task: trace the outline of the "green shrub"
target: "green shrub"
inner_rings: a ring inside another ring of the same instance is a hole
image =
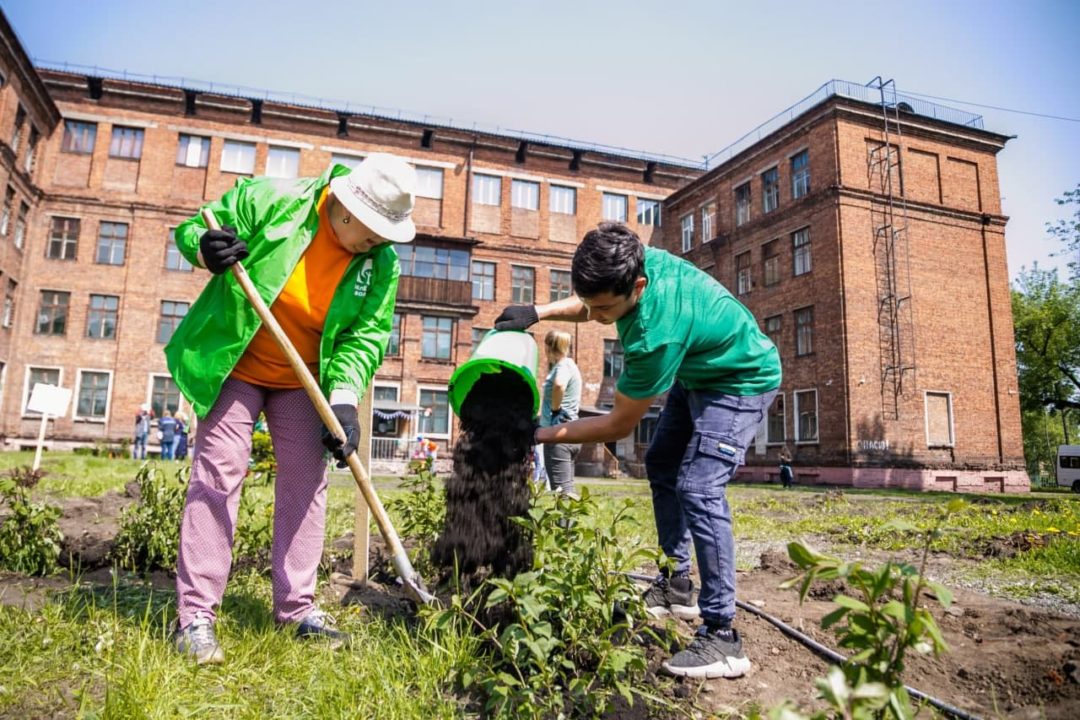
[[[139,470],[136,478],[140,493],[138,502],[126,508],[121,515],[119,531],[111,555],[122,567],[136,571],[147,571],[157,568],[174,569],[177,557],[180,525],[185,501],[188,467],[180,467],[171,479],[160,468],[145,463]]]
[[[61,511],[56,507],[33,502],[30,497],[30,491],[45,474],[43,470],[34,470],[27,466],[15,468],[0,480],[0,500],[8,507],[10,514],[0,522],[0,566],[11,571],[31,575],[46,575],[56,571],[63,537],[58,524]]]
[[[456,671],[460,685],[484,704],[484,716],[508,718],[529,717],[598,717],[611,710],[618,695],[631,704],[653,696],[643,682],[647,663],[641,640],[645,616],[639,589],[623,574],[657,558],[652,551],[626,549],[627,525],[635,523],[629,516],[632,502],[627,500],[610,523],[598,521],[595,503],[585,489],[580,500],[548,494],[538,496],[523,523],[535,540],[534,567],[512,579],[490,578],[466,599],[455,593],[448,609],[429,611],[428,622],[432,632],[479,632],[484,649]]]
[[[247,482],[255,481],[261,485],[272,485],[277,469],[277,464],[271,437],[261,415],[260,420],[256,425],[256,429],[252,435],[252,447],[249,464],[250,474]]]
[[[435,571],[430,559],[430,550],[443,528],[446,506],[445,489],[436,475],[426,468],[421,468],[403,479],[400,486],[404,493],[387,501],[386,506],[400,518],[397,528],[403,540],[407,539],[413,541],[409,556],[414,569],[422,576],[431,576]]]
[[[249,482],[245,482],[242,487],[233,547],[234,560],[253,563],[264,571],[269,569],[270,552],[272,541],[274,502],[263,499],[262,494],[249,490]]]

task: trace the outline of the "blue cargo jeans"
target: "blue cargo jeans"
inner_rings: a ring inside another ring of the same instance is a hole
[[[660,548],[674,564],[676,574],[690,570],[690,544],[692,539],[698,563],[701,585],[698,601],[703,621],[710,624],[730,624],[735,615],[735,555],[731,511],[726,495],[726,486],[745,459],[745,453],[776,394],[775,390],[755,396],[736,396],[714,391],[687,390],[677,382],[670,391],[645,458],[653,499],[653,506]]]

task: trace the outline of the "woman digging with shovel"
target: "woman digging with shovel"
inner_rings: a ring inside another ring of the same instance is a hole
[[[271,555],[274,620],[294,627],[297,637],[341,644],[348,639],[314,603],[316,574],[323,548],[327,484],[324,445],[342,466],[359,444],[358,402],[383,358],[390,335],[400,266],[390,243],[412,241],[416,232],[411,216],[416,181],[415,171],[399,157],[374,153],[353,170],[336,164],[320,177],[291,180],[244,178],[219,200],[205,206],[223,227],[212,230],[200,215],[179,225],[174,236],[183,256],[214,274],[164,349],[171,374],[201,420],[182,523],[177,568],[178,619],[174,639],[177,650],[201,664],[224,662],[224,655],[214,633],[215,609],[222,600],[232,559],[232,544],[242,483],[250,457],[252,429],[261,411],[266,415],[278,465]],[[329,431],[277,338],[236,285],[248,276],[259,296],[269,303],[277,324],[318,383],[344,433],[342,438]],[[243,259],[247,273],[228,270]]]

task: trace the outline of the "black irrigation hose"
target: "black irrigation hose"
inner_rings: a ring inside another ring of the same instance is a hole
[[[760,617],[775,626],[782,632],[820,655],[833,662],[843,664],[847,659],[843,656],[773,616],[752,605],[736,600],[736,607]],[[905,689],[911,697],[928,703],[949,716],[961,720],[980,720],[978,716],[969,713],[909,686],[905,685]]]

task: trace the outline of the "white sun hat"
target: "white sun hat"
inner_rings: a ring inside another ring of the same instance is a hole
[[[403,243],[414,239],[416,231],[412,216],[417,179],[415,169],[399,157],[383,153],[374,153],[369,155],[348,174],[333,178],[330,183],[331,190],[348,212],[381,237],[392,242]]]

